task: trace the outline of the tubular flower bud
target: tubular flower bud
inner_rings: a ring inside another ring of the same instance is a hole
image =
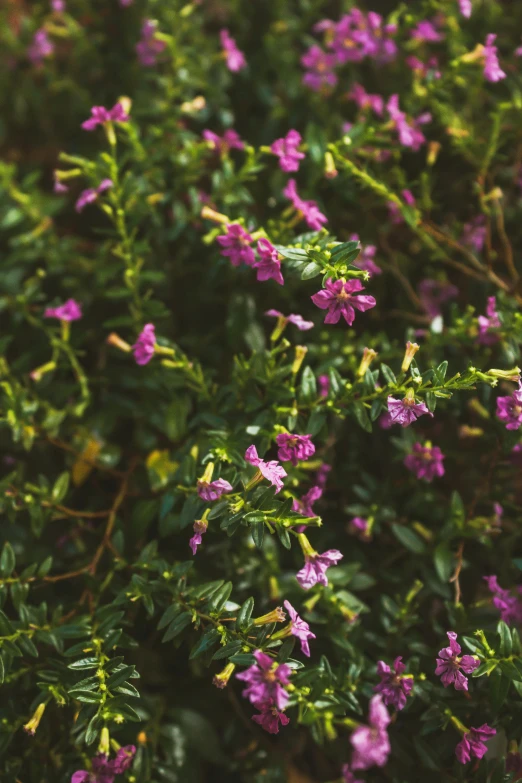
[[[377,352],[370,348],[365,347],[363,352],[363,356],[361,362],[357,371],[357,376],[364,377],[372,362],[377,356]]]
[[[406,345],[406,349],[401,367],[402,372],[407,372],[410,366],[415,355],[420,347],[417,343],[411,343],[409,340]]]

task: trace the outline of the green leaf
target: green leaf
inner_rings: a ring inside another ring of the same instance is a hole
[[[54,485],[52,489],[51,495],[54,502],[58,504],[64,499],[67,493],[69,487],[70,475],[68,472],[64,472],[59,476]]]
[[[218,660],[226,658],[234,655],[242,648],[243,644],[241,641],[235,641],[227,644],[217,651],[213,656],[212,660]]]
[[[503,674],[497,667],[489,676],[489,697],[491,709],[495,712],[501,708],[508,694],[510,686],[510,679]]]
[[[68,665],[68,668],[74,670],[80,670],[97,669],[99,666],[99,660],[95,657],[87,657],[72,663]]]
[[[9,577],[14,570],[16,563],[15,553],[9,541],[4,544],[0,558],[0,577]]]
[[[158,630],[165,628],[181,611],[181,607],[177,604],[171,604],[164,612],[157,626]]]
[[[281,525],[276,525],[276,531],[280,541],[283,546],[284,547],[289,550],[291,549],[291,540],[290,535],[287,529]]]
[[[204,633],[190,652],[189,659],[191,660],[209,650],[221,637],[221,635],[217,629],[212,628],[205,633]]]
[[[263,544],[265,532],[265,525],[263,521],[259,521],[254,523],[251,527],[251,535],[254,542],[257,548],[261,549]]]
[[[447,583],[452,575],[454,567],[454,556],[446,543],[441,543],[436,548],[434,552],[434,563],[436,571],[440,579],[443,583]]]
[[[243,604],[240,609],[237,615],[236,626],[240,631],[244,631],[249,627],[250,623],[251,616],[254,608],[254,597],[249,597]]]
[[[465,512],[464,505],[462,499],[460,495],[457,491],[453,491],[451,498],[451,520],[454,525],[458,528],[462,528],[464,524],[465,518]]]
[[[167,629],[162,639],[163,644],[171,640],[185,629],[192,621],[192,612],[184,612],[174,619]]]
[[[132,665],[122,666],[122,667],[118,669],[107,679],[106,684],[109,688],[114,688],[123,683],[134,674],[135,670],[135,666]]]
[[[319,264],[314,261],[312,261],[305,266],[301,273],[301,280],[307,280],[312,279],[321,274],[322,268]]]
[[[96,704],[101,702],[103,697],[101,693],[87,690],[77,689],[73,689],[68,692],[69,696],[74,699],[81,702],[86,703]]]
[[[385,364],[381,362],[380,368],[385,380],[387,384],[393,385],[397,385],[397,380],[395,375],[391,369]]]
[[[315,375],[310,367],[306,366],[302,374],[300,388],[301,396],[304,401],[311,402],[317,398],[317,387]]]
[[[219,614],[223,609],[232,591],[233,586],[231,582],[226,582],[214,595],[211,600],[209,604],[209,611]]]
[[[500,620],[497,626],[497,632],[500,638],[500,655],[504,657],[510,657],[512,650],[512,644],[511,633],[509,628],[506,623]]]
[[[412,530],[408,527],[397,524],[392,524],[391,527],[396,538],[409,550],[417,554],[423,554],[426,550],[426,545],[422,539]]]
[[[355,402],[353,405],[353,411],[356,419],[358,423],[365,431],[370,432],[372,431],[372,423],[368,415],[368,413],[363,403],[359,402]]]

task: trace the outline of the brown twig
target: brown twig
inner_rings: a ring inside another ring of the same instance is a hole
[[[499,200],[495,200],[496,212],[496,223],[497,229],[504,251],[504,258],[506,266],[514,283],[518,282],[519,276],[518,272],[514,263],[513,251],[511,243],[505,229],[504,214]]]
[[[461,601],[460,574],[462,569],[463,563],[464,542],[461,542],[457,551],[456,555],[457,561],[454,573],[449,580],[450,583],[455,582],[455,605],[458,606]]]

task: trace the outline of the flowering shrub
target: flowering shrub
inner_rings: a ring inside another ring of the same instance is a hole
[[[420,0],[416,3],[218,0],[13,0],[0,6],[1,96],[0,228],[2,232],[0,400],[2,546],[0,560],[0,779],[9,783],[197,783],[201,781],[325,783],[478,781],[500,783],[522,779],[522,646],[522,557],[520,548],[522,388],[519,369],[522,334],[520,263],[522,188],[522,5],[505,0]]]

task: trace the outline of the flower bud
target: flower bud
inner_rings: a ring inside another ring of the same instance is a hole
[[[516,367],[511,370],[505,370],[491,369],[487,371],[486,375],[491,377],[500,379],[507,380],[519,383],[520,381],[520,373],[521,371],[519,367]]]
[[[41,380],[44,375],[56,369],[56,362],[51,361],[37,368],[30,373],[30,377],[33,381],[38,382]]]
[[[276,607],[275,609],[268,613],[264,615],[257,618],[253,619],[253,624],[257,626],[266,625],[274,623],[284,622],[286,618],[286,614],[281,607]]]
[[[371,363],[377,356],[377,352],[370,348],[365,347],[363,352],[363,356],[361,362],[357,371],[357,376],[364,377]]]
[[[30,720],[23,727],[26,732],[32,736],[35,734],[45,710],[46,706],[46,701],[39,704]]]
[[[428,147],[427,164],[432,167],[436,161],[441,148],[441,144],[437,141],[433,141],[429,143]]]
[[[420,347],[417,343],[411,343],[409,340],[406,345],[406,349],[401,367],[402,372],[407,372],[415,355]]]
[[[324,159],[325,163],[325,167],[324,172],[326,178],[332,179],[338,176],[338,172],[336,168],[333,156],[331,152],[327,151]]]
[[[109,755],[110,747],[110,739],[109,730],[107,727],[103,727],[101,731],[100,741],[98,747],[98,752],[107,756]]]
[[[113,332],[109,334],[109,335],[106,339],[106,343],[115,347],[122,351],[127,353],[131,351],[131,346],[121,338],[120,338],[118,334]]]
[[[295,357],[292,366],[291,370],[294,375],[298,373],[300,369],[308,350],[307,346],[297,345],[295,348]]]
[[[217,212],[206,205],[204,205],[200,213],[202,218],[207,219],[219,224],[230,224],[231,222],[228,216]]]
[[[226,687],[235,669],[235,664],[229,662],[222,671],[213,677],[213,683],[217,688],[222,689]]]

